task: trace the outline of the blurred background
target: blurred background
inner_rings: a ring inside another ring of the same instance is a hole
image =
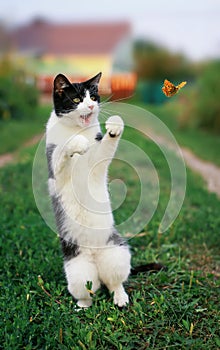
[[[2,0],[0,8],[0,225],[0,261],[1,289],[0,348],[5,350],[58,349],[220,349],[219,327],[220,221],[220,181],[220,0],[125,0],[112,1],[102,0]],[[100,93],[103,102],[100,119],[102,123],[113,110],[127,112],[123,104],[106,106],[103,101],[115,100],[133,104],[127,107],[134,122],[129,124],[129,113],[122,115],[126,126],[119,155],[112,161],[108,179],[116,224],[131,224],[133,228],[126,235],[131,246],[133,266],[152,262],[161,263],[167,269],[155,274],[132,276],[126,285],[131,301],[129,308],[122,311],[115,308],[104,290],[94,296],[94,308],[76,314],[74,304],[67,290],[62,270],[62,262],[57,235],[45,225],[44,217],[49,223],[53,222],[49,208],[47,190],[47,169],[43,136],[48,118],[53,107],[51,95],[54,76],[63,72],[71,81],[78,81],[92,77],[102,71]],[[164,234],[158,231],[163,215],[170,222],[180,207],[185,173],[174,153],[167,129],[173,134],[182,150],[187,167],[186,196],[178,218]],[[176,84],[188,82],[175,96],[168,98],[161,92],[165,78]],[[151,216],[152,208],[156,210],[149,223],[133,239],[133,233]],[[143,130],[152,135],[152,140],[148,140]],[[205,181],[190,169],[201,173]],[[206,186],[215,193],[207,193]],[[39,214],[36,202],[43,216]]]
[[[132,102],[157,106],[170,103],[169,99],[162,93],[161,89],[165,77],[176,84],[185,80],[189,82],[179,95],[172,99],[173,108],[176,107],[176,126],[180,128],[203,128],[220,133],[220,21],[220,4],[218,0],[199,0],[180,2],[172,0],[166,2],[162,0],[151,2],[140,0],[129,2],[124,0],[111,3],[105,0],[81,1],[76,3],[70,0],[61,3],[56,0],[21,2],[17,0],[8,0],[1,4],[0,20],[0,119],[5,122],[12,119],[24,119],[34,115],[34,111],[42,103],[51,103],[51,90],[54,77],[59,73],[65,74],[73,81],[82,81],[102,71],[103,75],[99,92],[104,96],[110,96],[114,100],[132,97]]]

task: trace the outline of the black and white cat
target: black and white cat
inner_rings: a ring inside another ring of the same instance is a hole
[[[130,272],[130,254],[128,246],[125,241],[118,233],[114,227],[114,223],[107,185],[107,177],[108,169],[117,148],[124,125],[123,120],[118,116],[112,116],[105,122],[106,132],[103,137],[98,120],[100,98],[98,94],[98,84],[101,77],[101,72],[90,80],[80,83],[71,83],[64,75],[60,74],[55,78],[53,95],[54,101],[54,109],[47,124],[46,141],[46,149],[49,173],[49,191],[52,201],[64,257],[64,265],[69,291],[77,301],[78,307],[89,307],[92,303],[92,299],[86,287],[88,281],[91,282],[93,293],[97,290],[103,282],[114,295],[114,304],[121,307],[126,305],[129,300],[122,283],[127,280]]]

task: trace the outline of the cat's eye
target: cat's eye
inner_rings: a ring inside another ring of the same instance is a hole
[[[95,96],[91,96],[90,98],[93,102],[94,100],[95,102],[96,98]]]
[[[74,98],[73,101],[75,103],[79,103],[80,102],[80,98]]]

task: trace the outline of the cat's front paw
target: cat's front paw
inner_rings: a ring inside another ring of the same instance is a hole
[[[71,157],[75,154],[73,153],[77,153],[81,155],[85,154],[88,151],[89,147],[89,142],[87,138],[82,135],[78,135],[74,137],[68,142],[67,146],[67,154],[70,158]]]
[[[127,293],[126,295],[125,291],[121,291],[120,293],[115,293],[114,296],[114,304],[120,307],[124,307],[129,303],[129,299]]]
[[[115,137],[120,135],[123,131],[124,127],[124,123],[121,117],[116,115],[117,116],[111,116],[106,122],[106,129],[110,137]]]

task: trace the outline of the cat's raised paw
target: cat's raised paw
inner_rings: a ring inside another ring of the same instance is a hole
[[[121,117],[116,115],[117,116],[111,116],[106,122],[106,129],[110,137],[115,137],[120,135],[123,131],[124,127],[124,123]]]
[[[89,142],[87,138],[86,138],[82,135],[77,135],[70,140],[67,145],[67,152],[68,156],[72,157],[75,154],[73,153],[77,153],[81,155],[85,154],[88,151],[89,147]]]

